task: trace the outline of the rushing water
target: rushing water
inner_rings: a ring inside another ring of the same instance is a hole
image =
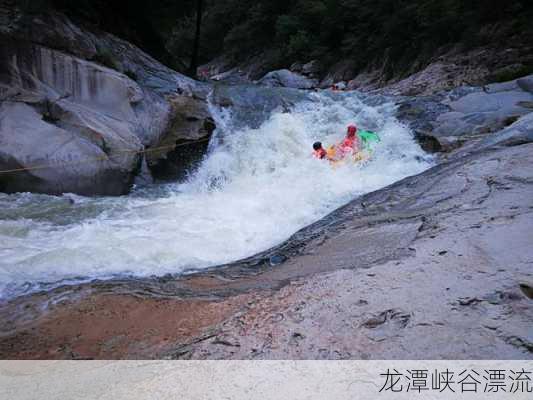
[[[36,288],[60,283],[127,275],[144,276],[186,272],[228,262],[249,256],[279,243],[301,228],[315,221],[359,195],[385,186],[404,177],[418,173],[430,166],[431,162],[412,138],[412,134],[395,119],[393,105],[365,106],[354,93],[334,97],[315,93],[313,100],[300,103],[289,112],[275,112],[257,129],[245,128],[233,129],[231,112],[213,109],[218,127],[207,155],[197,170],[184,182],[135,189],[131,195],[113,198],[89,198],[68,194],[59,197],[26,193],[9,195],[0,194],[0,297],[10,297]],[[376,147],[373,159],[365,165],[349,165],[333,168],[326,162],[311,158],[312,144],[317,139],[328,145],[341,139],[349,122],[379,132],[382,140]]]

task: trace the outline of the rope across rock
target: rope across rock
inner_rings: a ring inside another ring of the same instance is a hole
[[[126,153],[143,154],[168,149],[174,150],[179,147],[189,145],[200,142],[208,141],[210,138],[205,138],[192,142],[183,143],[142,149],[143,150],[133,150],[125,149],[116,151],[111,155],[106,154],[102,156],[86,158],[86,159],[74,162],[69,162],[49,164],[38,165],[5,170],[0,170],[0,174],[4,174],[43,169],[69,166],[92,162],[103,161],[118,155]]]

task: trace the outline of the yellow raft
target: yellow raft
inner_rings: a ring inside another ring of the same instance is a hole
[[[345,164],[350,162],[355,164],[367,161],[372,157],[370,151],[360,151],[352,155],[348,155],[342,158],[337,158],[337,149],[335,145],[332,145],[327,148],[326,153],[327,151],[327,157],[333,167],[338,167]]]

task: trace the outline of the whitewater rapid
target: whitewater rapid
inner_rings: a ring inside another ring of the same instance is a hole
[[[25,193],[12,195],[0,194],[0,297],[6,298],[39,288],[65,283],[120,276],[146,276],[185,273],[247,257],[280,243],[301,228],[317,220],[361,194],[378,189],[407,176],[417,174],[431,166],[433,160],[424,153],[415,141],[411,132],[397,121],[393,104],[374,106],[365,105],[356,94],[332,95],[317,94],[293,107],[291,111],[276,111],[258,128],[235,128],[230,110],[211,107],[218,127],[210,144],[208,153],[198,168],[185,182],[136,188],[131,195],[112,198],[88,198],[74,195],[52,196]],[[326,145],[340,141],[349,123],[354,123],[363,129],[378,131],[382,141],[376,146],[373,159],[365,165],[349,165],[333,168],[326,162],[311,158],[312,143],[319,140]]]

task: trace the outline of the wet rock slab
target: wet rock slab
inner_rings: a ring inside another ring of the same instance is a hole
[[[408,241],[406,252],[391,259],[368,263],[365,268],[346,268],[295,280],[273,295],[253,302],[245,312],[232,317],[217,327],[218,333],[212,338],[189,346],[187,353],[177,358],[328,358],[524,358],[531,359],[533,305],[524,290],[533,278],[531,266],[533,254],[530,232],[533,227],[533,200],[531,144],[487,152],[459,163],[442,166],[373,194],[376,207],[392,206],[382,212],[390,217],[387,226],[394,226],[407,219],[421,220],[416,236]],[[334,234],[315,250],[318,257],[343,259],[346,264],[359,262],[360,252],[350,252],[359,238],[345,227],[338,236]],[[354,245],[331,251],[327,244],[350,234]],[[315,267],[311,256],[301,256],[288,261],[303,269]],[[232,348],[214,343],[218,336],[232,337]],[[410,185],[412,197],[398,195]],[[388,201],[381,204],[376,196],[388,197]],[[350,220],[347,226],[358,223]]]
[[[533,111],[533,95],[532,86],[533,74],[519,79],[503,83],[490,84],[483,87],[460,87],[450,91],[428,96],[405,98],[399,100],[399,118],[410,124],[422,145],[427,151],[438,152],[448,152],[467,144],[485,139],[488,135],[511,125],[522,117]]]
[[[178,279],[171,277],[143,280],[110,281],[63,288],[15,300],[0,307],[0,357],[5,358],[236,358],[315,358],[319,359],[368,358],[531,358],[533,309],[527,293],[533,282],[531,234],[533,226],[533,143],[513,143],[508,146],[490,147],[473,154],[465,155],[357,199],[318,222],[298,232],[282,245],[246,260]],[[280,262],[269,263],[275,255]]]

